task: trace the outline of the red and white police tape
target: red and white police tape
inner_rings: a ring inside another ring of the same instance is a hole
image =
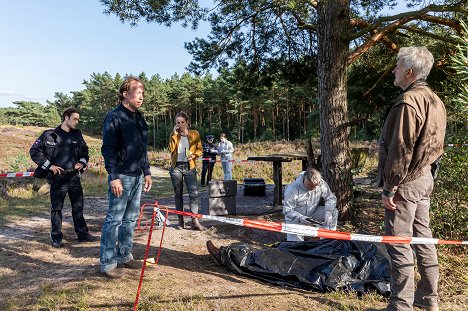
[[[358,234],[352,233],[335,231],[326,229],[297,224],[282,223],[260,220],[254,220],[246,218],[236,218],[196,214],[169,209],[166,207],[159,205],[160,210],[166,210],[170,213],[186,216],[194,217],[209,220],[213,220],[234,225],[270,231],[313,237],[341,240],[361,241],[382,243],[395,244],[440,244],[463,245],[468,245],[468,241],[446,240],[431,238],[411,237],[389,236],[382,236]]]
[[[10,173],[0,173],[0,178],[4,177],[8,178],[23,177],[32,177],[34,176],[34,172],[12,172]],[[84,169],[85,170],[87,170],[89,166],[85,166]]]
[[[34,172],[19,172],[15,173],[0,173],[0,178],[3,177],[22,177],[32,177],[34,174]]]

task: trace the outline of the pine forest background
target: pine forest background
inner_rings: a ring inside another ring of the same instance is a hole
[[[291,63],[284,61],[273,62],[254,75],[246,63],[239,63],[231,68],[222,68],[216,78],[209,74],[201,76],[186,72],[181,75],[175,74],[170,79],[163,79],[157,73],[149,77],[145,72],[136,74],[145,84],[145,100],[142,109],[149,126],[150,145],[157,149],[165,148],[174,123],[174,116],[180,111],[186,111],[191,119],[191,127],[198,130],[202,135],[228,133],[233,143],[244,143],[253,141],[288,140],[304,139],[308,137],[318,139],[320,133],[315,60],[311,58],[299,62]],[[68,107],[76,107],[80,112],[80,128],[89,133],[100,135],[105,114],[118,104],[117,91],[125,76],[120,74],[113,76],[106,72],[91,74],[90,80],[83,81],[84,89],[73,91],[68,95],[63,92],[57,92],[54,100],[44,106],[36,102],[21,101],[12,103],[17,107],[0,109],[0,124],[27,125],[54,127],[61,123],[60,113]],[[372,50],[349,68],[349,90],[348,97],[350,118],[353,122],[350,135],[353,140],[373,140],[377,139],[387,111],[392,106],[392,100],[401,91],[393,85],[394,76],[389,72],[382,76],[395,62],[395,56],[383,47]],[[462,87],[466,88],[466,81],[460,81],[453,67],[457,64],[449,59],[454,53],[454,48],[438,42],[424,42],[434,54],[436,63],[428,79],[430,85],[439,95],[446,105],[449,118],[447,141],[453,143],[466,133],[466,102],[460,102],[458,96]]]

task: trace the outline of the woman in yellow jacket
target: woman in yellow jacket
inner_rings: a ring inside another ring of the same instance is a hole
[[[196,161],[202,154],[202,145],[199,133],[195,130],[188,129],[188,118],[187,114],[183,112],[179,112],[176,116],[176,124],[169,140],[169,144],[168,148],[171,153],[171,162],[170,175],[172,183],[174,189],[176,210],[183,211],[183,184],[184,180],[189,195],[190,209],[192,213],[197,214],[199,209],[199,199],[197,183]],[[192,228],[202,231],[207,229],[199,223],[197,218],[192,217]],[[178,229],[185,229],[184,219],[182,215],[178,215],[179,223]]]

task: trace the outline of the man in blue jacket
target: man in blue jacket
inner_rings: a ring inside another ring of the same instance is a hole
[[[119,97],[121,104],[108,113],[105,119],[103,129],[103,144],[101,150],[105,163],[105,167],[108,173],[109,189],[108,193],[109,205],[101,235],[100,271],[109,278],[120,278],[123,273],[122,268],[136,269],[141,268],[141,264],[134,260],[132,253],[134,230],[139,214],[140,200],[143,180],[144,178],[144,191],[148,193],[152,184],[150,169],[147,153],[147,125],[141,113],[138,109],[142,106],[144,98],[144,84],[135,77],[128,77],[122,84],[119,90]]]

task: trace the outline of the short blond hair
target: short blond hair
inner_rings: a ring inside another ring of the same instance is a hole
[[[129,92],[131,87],[132,82],[138,82],[142,84],[144,88],[144,85],[142,81],[137,78],[133,76],[128,76],[123,82],[120,87],[118,95],[121,102],[122,101],[126,98],[123,95],[124,92]]]

